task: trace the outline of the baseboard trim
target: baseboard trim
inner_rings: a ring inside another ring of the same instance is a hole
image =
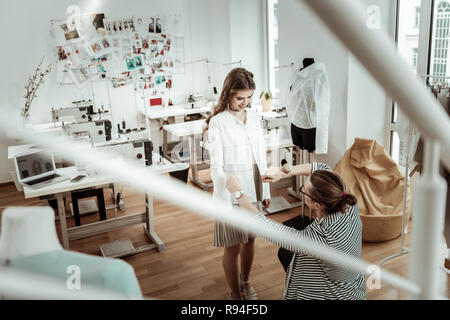
[[[0,182],[0,187],[6,186],[9,185],[14,185],[14,182],[13,181],[10,181],[6,182]]]

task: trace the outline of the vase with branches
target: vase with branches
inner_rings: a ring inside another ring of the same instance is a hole
[[[42,71],[41,67],[45,56],[43,56],[40,62],[33,75],[29,77],[27,86],[25,86],[26,91],[25,98],[25,105],[22,110],[21,115],[25,118],[23,119],[28,119],[31,105],[34,98],[37,97],[36,93],[40,86],[43,84],[45,76],[51,72],[51,65],[48,65],[46,69]]]

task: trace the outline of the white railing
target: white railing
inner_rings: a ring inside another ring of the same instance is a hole
[[[288,234],[280,234],[265,223],[254,219],[253,215],[242,209],[229,209],[216,203],[208,193],[189,187],[177,181],[146,172],[141,168],[126,162],[113,162],[108,160],[112,157],[105,152],[101,153],[93,149],[89,150],[83,149],[83,153],[79,153],[79,145],[67,137],[40,134],[31,130],[20,130],[15,136],[31,143],[38,143],[42,148],[59,155],[68,160],[76,158],[94,168],[99,172],[114,175],[121,181],[128,183],[137,189],[149,193],[158,198],[190,211],[198,213],[211,219],[219,219],[226,223],[237,227],[244,226],[250,232],[266,236],[271,239],[290,245],[298,250],[305,251],[329,261],[342,265],[356,272],[373,275],[373,265],[360,259],[354,257],[326,247],[319,247],[307,239],[300,237],[294,240]],[[385,270],[380,269],[379,280],[416,295],[420,293],[419,286],[415,283]],[[0,118],[0,126],[8,129],[12,133],[15,128],[11,128],[11,122],[6,118]],[[3,287],[0,282],[0,293]]]
[[[443,224],[443,208],[445,189],[437,172],[439,160],[439,144],[442,148],[441,159],[449,169],[450,126],[448,117],[434,99],[397,56],[392,44],[388,38],[376,33],[368,35],[366,27],[355,6],[354,1],[344,0],[302,0],[315,11],[361,62],[390,95],[397,101],[404,112],[426,137],[425,150],[424,174],[417,186],[413,208],[415,220],[413,234],[411,269],[411,281],[383,270],[380,275],[382,281],[408,292],[419,298],[437,298],[436,287],[437,261],[436,257],[439,244],[436,240],[442,234],[438,226]],[[212,219],[218,219],[235,226],[245,226],[250,232],[267,235],[273,239],[288,243],[300,250],[307,251],[326,260],[336,262],[356,272],[368,273],[371,265],[366,262],[325,247],[317,247],[306,239],[291,240],[287,235],[275,233],[263,223],[252,218],[246,211],[239,209],[224,209],[211,200],[208,194],[156,175],[143,174],[142,169],[124,163],[117,165],[105,161],[105,157],[94,150],[80,154],[76,152],[77,147],[69,140],[62,137],[48,139],[29,131],[18,132],[18,137],[33,143],[37,143],[53,151],[69,158],[75,156],[103,172],[114,174],[124,181],[143,191],[147,191],[159,198]],[[2,116],[0,123],[2,127],[11,129],[12,120]]]
[[[366,11],[359,6],[358,1],[350,0],[298,0],[309,6],[337,37],[345,45],[392,98],[396,101],[403,112],[420,131],[425,139],[424,171],[415,188],[413,206],[413,213],[414,221],[412,235],[412,242],[410,266],[410,278],[422,288],[417,298],[432,299],[437,298],[438,263],[440,240],[444,223],[444,211],[446,195],[446,184],[439,174],[439,158],[450,171],[450,120],[447,114],[421,81],[410,70],[406,63],[399,57],[391,40],[384,33],[369,30],[361,14]]]

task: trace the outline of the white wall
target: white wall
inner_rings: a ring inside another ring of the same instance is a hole
[[[280,66],[294,62],[296,68],[301,67],[303,58],[312,57],[326,65],[330,82],[331,94],[331,105],[329,129],[329,151],[327,155],[314,157],[319,161],[324,161],[333,166],[340,160],[345,152],[353,143],[355,137],[374,139],[384,146],[387,97],[370,75],[361,66],[314,14],[304,4],[296,0],[280,0],[279,5],[279,48]],[[391,5],[389,0],[360,0],[366,7],[372,4],[379,5],[382,11],[381,18],[382,30],[387,31],[389,27]],[[280,79],[281,93],[285,92],[290,72],[288,68],[280,71]],[[283,104],[283,96],[281,100]]]
[[[258,86],[264,86],[262,20],[262,0],[245,1],[244,7],[233,0],[135,0],[131,1],[113,0],[43,0],[37,1],[21,0],[11,1],[1,0],[0,18],[4,27],[1,32],[3,41],[0,65],[3,75],[0,79],[0,107],[2,112],[19,116],[21,108],[24,104],[24,88],[27,78],[33,73],[44,53],[48,58],[52,50],[49,32],[51,19],[64,19],[68,17],[66,10],[69,5],[78,5],[83,13],[105,13],[106,17],[111,19],[136,16],[148,17],[154,14],[183,14],[185,24],[185,62],[206,58],[219,63],[210,65],[210,72],[212,83],[220,92],[224,78],[231,68],[221,64],[241,59],[244,66],[254,72]],[[49,122],[51,118],[50,111],[52,107],[66,107],[79,98],[90,98],[88,88],[78,90],[72,85],[61,86],[56,83],[56,73],[52,72],[46,79],[31,107],[31,119],[33,123]],[[174,103],[182,103],[190,92],[199,92],[204,94],[208,87],[206,63],[197,63],[186,66],[186,74],[174,77]],[[129,128],[136,124],[134,96],[132,85],[111,90],[112,105],[114,120],[113,129],[122,118],[127,121]],[[0,183],[12,180],[8,174],[7,147],[9,142],[0,131]],[[94,84],[97,107],[108,104],[106,83],[100,82]],[[230,26],[236,26],[236,21],[240,21],[240,28],[235,29]],[[251,21],[251,27],[247,28],[247,21]],[[245,29],[242,22],[245,17]]]
[[[347,148],[351,147],[356,137],[373,139],[386,147],[386,123],[388,110],[386,105],[391,104],[391,100],[375,80],[367,72],[355,58],[350,53],[349,58],[348,97],[347,118]],[[374,5],[378,6],[381,11],[380,29],[376,30],[365,29],[365,33],[379,32],[390,33],[392,26],[392,1],[388,0],[360,0],[364,8]],[[364,10],[361,15],[367,14]]]
[[[230,19],[231,41],[231,57],[232,61],[242,60],[242,66],[253,73],[256,86],[254,103],[258,99],[260,92],[267,89],[268,82],[266,75],[266,65],[264,59],[265,43],[263,28],[263,21],[264,17],[263,8],[263,0],[229,0],[230,4]]]
[[[333,166],[342,156],[346,148],[347,108],[348,62],[348,52],[334,37],[328,30],[312,13],[307,7],[296,0],[281,0],[279,4],[279,62],[281,66],[294,62],[296,68],[301,68],[304,57],[312,57],[317,61],[325,64],[327,68],[331,91],[331,101],[328,155],[316,157],[317,160],[326,162]],[[286,91],[287,83],[290,73],[290,68],[280,71],[280,88],[281,96]]]

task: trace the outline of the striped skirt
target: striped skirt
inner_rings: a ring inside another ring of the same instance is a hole
[[[223,222],[216,220],[215,224],[214,235],[214,241],[213,245],[216,247],[224,247],[226,248],[234,246],[238,244],[244,244],[248,242],[248,240],[256,237],[257,236],[245,230],[231,226]],[[253,203],[261,212],[262,205],[260,201]],[[233,207],[237,207],[240,205],[233,205]]]

